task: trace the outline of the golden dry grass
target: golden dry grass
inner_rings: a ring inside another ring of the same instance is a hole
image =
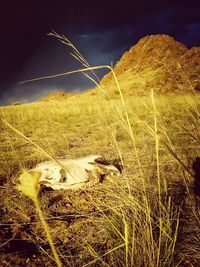
[[[0,117],[11,124],[52,156],[56,158],[65,157],[73,158],[91,154],[101,154],[108,158],[120,157],[123,161],[124,165],[123,177],[119,180],[107,180],[91,189],[65,192],[44,192],[40,194],[40,198],[45,217],[50,224],[51,233],[59,251],[59,255],[64,266],[182,266],[188,262],[195,264],[199,263],[199,249],[197,242],[193,246],[190,241],[196,239],[199,232],[198,223],[190,224],[187,216],[191,216],[188,204],[195,212],[195,219],[199,220],[199,211],[192,192],[193,178],[192,162],[200,154],[199,147],[199,97],[190,95],[184,96],[167,96],[125,97],[123,102],[119,99],[109,99],[99,91],[92,91],[81,95],[76,95],[62,101],[38,102],[18,106],[0,107]],[[33,208],[30,203],[13,188],[12,182],[22,167],[31,168],[37,163],[47,159],[46,155],[2,123],[0,137],[1,141],[0,168],[0,173],[2,181],[1,194],[1,223],[9,226],[11,233],[2,228],[1,261],[11,265],[14,252],[16,266],[25,266],[28,257],[28,266],[48,266],[52,264],[49,250],[39,222],[34,216]],[[36,245],[37,251],[27,252],[26,257],[15,248],[13,253],[6,244],[6,239],[27,241],[27,236],[29,241]],[[192,234],[188,241],[188,231]],[[73,217],[70,222],[69,216]]]

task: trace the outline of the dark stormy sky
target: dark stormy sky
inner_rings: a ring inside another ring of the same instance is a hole
[[[62,90],[79,92],[93,86],[83,75],[79,74],[21,85],[18,82],[28,79],[41,76],[64,72],[80,68],[81,66],[77,61],[68,54],[72,51],[55,39],[46,35],[52,29],[67,36],[85,57],[91,66],[106,64],[111,64],[116,62],[126,50],[136,43],[140,38],[150,34],[162,33],[171,35],[177,40],[184,43],[189,47],[196,46],[200,46],[200,0],[181,0],[157,0],[153,1],[147,0],[115,0],[89,1],[85,0],[79,1],[73,0],[67,1],[41,0],[11,1],[0,1],[0,104],[2,105],[11,103],[15,101],[20,101],[25,102],[34,100],[53,91]],[[102,72],[98,75],[102,76]]]

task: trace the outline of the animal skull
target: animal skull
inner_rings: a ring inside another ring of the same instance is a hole
[[[28,171],[30,172],[37,171],[41,173],[39,180],[40,183],[50,187],[55,190],[62,189],[67,189],[76,188],[85,183],[88,183],[90,179],[92,179],[97,182],[99,182],[102,175],[112,174],[111,175],[115,174],[119,175],[120,173],[118,169],[113,165],[105,165],[98,162],[97,159],[102,157],[98,155],[92,155],[90,156],[74,159],[69,159],[71,160],[65,159],[59,160],[59,164],[53,161],[48,161],[37,164],[35,168]]]

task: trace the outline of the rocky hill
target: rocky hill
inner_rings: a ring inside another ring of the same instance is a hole
[[[181,93],[200,92],[200,47],[194,47],[190,49],[178,42],[168,35],[151,35],[140,39],[138,43],[132,47],[131,47],[129,51],[125,52],[121,58],[114,67],[114,71],[117,77],[123,93],[130,95],[144,95],[149,93],[152,87],[158,94],[173,93],[177,94]],[[105,89],[117,94],[117,89],[111,71],[101,79],[101,84]]]

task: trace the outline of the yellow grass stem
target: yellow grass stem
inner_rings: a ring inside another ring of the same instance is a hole
[[[168,66],[168,65],[163,62],[159,60],[155,60],[155,61],[160,63],[167,71],[171,76],[177,85],[179,89],[183,92],[182,88],[180,84],[176,78],[173,73]]]
[[[184,169],[189,173],[191,177],[195,177],[194,176],[193,174],[190,170],[185,164],[173,150],[163,139],[159,140],[162,142],[171,154]]]
[[[50,246],[56,263],[58,267],[62,267],[62,264],[60,260],[56,250],[50,234],[50,231],[48,225],[45,220],[41,209],[40,206],[38,199],[35,199],[34,203],[40,220],[46,236]]]
[[[124,245],[125,247],[125,243],[123,243],[118,246],[114,248],[109,250],[104,254],[101,256],[101,258],[106,256],[115,251],[123,247]],[[94,263],[98,260],[100,259],[98,258],[94,259],[94,260],[89,262],[89,263],[83,265],[82,267],[86,267]]]
[[[159,133],[157,131],[157,135],[159,136],[160,143],[162,143],[167,149],[170,153],[177,161],[190,175],[191,176],[193,177],[193,173],[190,170],[186,165],[174,151],[171,145],[171,141],[170,141],[169,137],[165,134],[166,137],[168,142],[170,143],[170,145],[168,145],[166,141],[162,138],[164,137],[160,137]],[[146,126],[149,131],[150,135],[151,134],[154,138],[156,134],[155,129],[154,129],[147,124],[147,123],[143,121],[139,121],[142,123]]]
[[[157,115],[157,110],[156,110],[154,94],[153,89],[151,92],[151,97],[153,108],[154,125],[155,141],[156,160],[157,168],[157,175],[158,189],[159,199],[160,197],[161,190],[160,173],[160,167],[159,150],[159,137],[158,133],[157,118],[156,113]]]
[[[174,236],[173,242],[172,246],[171,253],[174,253],[175,249],[175,247],[178,235],[179,226],[180,220],[179,219],[180,215],[180,211],[179,213],[176,220],[176,224]]]
[[[155,102],[154,93],[152,88],[151,94],[151,98],[153,107],[154,127],[155,137],[155,149],[156,155],[157,173],[157,180],[158,192],[159,210],[159,238],[158,242],[157,259],[157,266],[159,265],[160,257],[161,244],[162,238],[162,234],[161,230],[163,226],[162,223],[162,218],[161,209],[162,205],[161,198],[161,189],[160,172],[160,168],[159,149],[159,139],[157,122],[157,118],[156,114],[157,112]]]
[[[130,121],[130,120],[126,106],[126,104],[122,93],[121,88],[119,84],[118,80],[113,69],[110,67],[111,72],[113,76],[118,90],[121,98],[122,104],[124,108],[125,115],[127,124],[129,131],[133,146],[135,155],[141,172],[142,174],[143,172],[142,166],[137,152],[137,150],[135,138],[132,127]]]
[[[102,66],[97,66],[84,68],[80,69],[67,72],[56,74],[44,76],[40,77],[27,80],[17,83],[19,84],[23,84],[36,81],[41,80],[55,78],[67,75],[69,75],[77,73],[82,73],[86,71],[96,70],[104,68],[106,68],[110,70],[112,70],[112,68],[110,66],[106,65],[100,65]]]
[[[125,247],[125,257],[126,267],[130,266],[129,265],[129,235],[128,224],[125,218],[125,216],[123,216],[124,229],[124,233]]]
[[[102,266],[106,266],[109,267],[109,266],[104,260],[103,262],[102,256],[99,255],[90,244],[87,244],[87,248],[88,252],[96,259],[94,261],[98,260],[101,261],[102,265]]]
[[[120,160],[123,166],[124,166],[123,157],[122,159],[122,154],[118,145],[117,141],[113,132],[111,132],[111,134],[113,138],[114,143],[118,152],[118,154],[120,158]],[[123,175],[123,177],[125,177],[126,182],[129,193],[131,196],[131,191],[129,181],[127,177],[127,175]]]
[[[135,249],[136,244],[135,243],[135,234],[136,226],[135,222],[133,222],[132,231],[132,235],[131,250],[131,254],[130,263],[130,267],[131,267],[135,266],[133,265],[134,263]]]
[[[69,47],[73,50],[73,51],[74,52],[69,54],[71,55],[85,67],[90,67],[89,63],[87,61],[84,56],[83,56],[72,42],[65,36],[57,33],[56,31],[52,30],[49,34],[48,32],[48,36],[52,36],[57,38],[60,42]],[[91,71],[99,83],[99,79],[98,77],[93,70]]]
[[[29,171],[24,170],[20,178],[20,184],[17,185],[16,188],[21,191],[24,195],[30,198],[34,203],[35,207],[43,228],[53,254],[55,261],[58,267],[61,267],[62,265],[55,248],[51,237],[50,232],[48,225],[45,220],[41,209],[40,206],[38,198],[39,186],[39,182],[40,172],[35,171],[31,173],[27,172]]]
[[[85,73],[83,73],[86,77],[92,81],[103,93],[109,100],[112,104],[112,106],[114,110],[115,111],[116,111],[118,115],[119,115],[123,122],[124,123],[126,124],[125,118],[124,118],[119,109],[116,105],[113,100],[106,91],[106,90],[103,89],[101,85],[94,80],[89,74]]]

